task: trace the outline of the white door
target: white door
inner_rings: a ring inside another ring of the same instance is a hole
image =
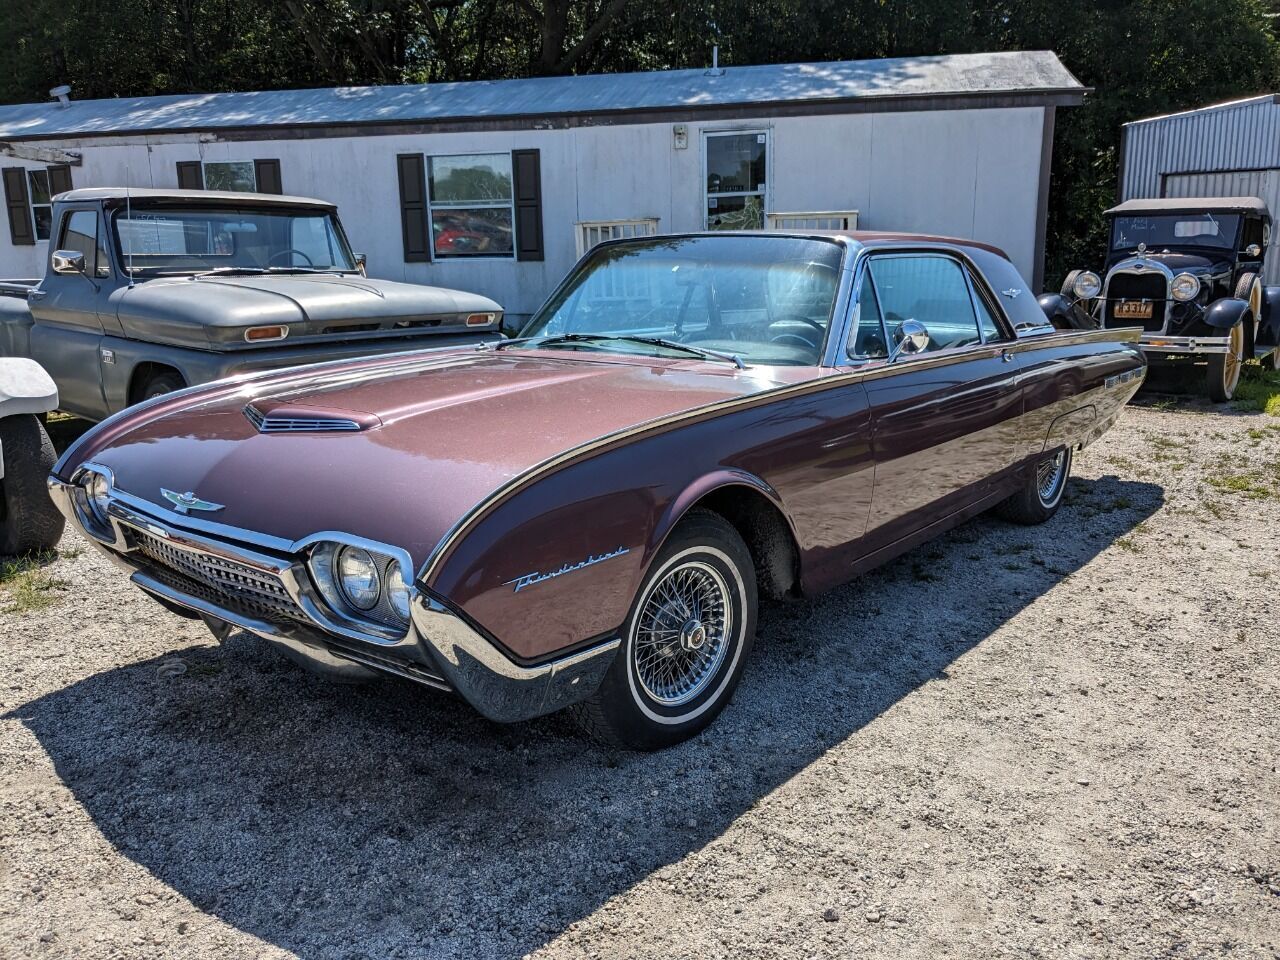
[[[1280,169],[1229,171],[1205,173],[1167,174],[1163,176],[1163,195],[1169,197],[1219,197],[1256,196],[1264,199],[1274,219],[1280,214]],[[1268,284],[1280,284],[1280,241],[1279,231],[1273,226],[1271,245],[1267,252],[1264,267],[1264,282]]]

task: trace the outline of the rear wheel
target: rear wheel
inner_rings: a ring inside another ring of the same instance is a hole
[[[1228,337],[1227,353],[1209,355],[1206,377],[1206,384],[1209,397],[1214,403],[1224,403],[1231,400],[1239,382],[1243,361],[1245,337],[1244,324],[1249,321],[1247,317],[1232,328]]]
[[[754,639],[757,599],[755,572],[749,550],[735,529],[717,514],[696,510],[679,525],[654,561],[639,590],[615,660],[596,694],[573,709],[580,724],[591,736],[607,744],[651,751],[687,740],[709,725],[729,701],[738,683]]]
[[[1042,523],[1051,518],[1060,507],[1072,463],[1072,449],[1063,448],[1038,461],[1021,491],[1000,504],[996,509],[999,514],[1010,521],[1028,525]]]
[[[56,546],[63,533],[65,521],[49,497],[46,480],[56,461],[56,454],[47,434],[36,416],[23,414],[0,419],[0,445],[4,459],[4,474],[0,481],[0,554],[13,555],[50,549]]]

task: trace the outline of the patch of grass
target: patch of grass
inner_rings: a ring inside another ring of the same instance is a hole
[[[43,567],[56,556],[48,551],[30,557],[7,560],[0,564],[0,601],[3,605],[0,609],[8,613],[24,613],[43,609],[59,602],[59,594],[69,586],[68,582],[46,573]]]
[[[1129,536],[1120,538],[1115,541],[1116,546],[1133,553],[1141,553],[1145,548],[1132,537]]]
[[[1008,562],[1002,565],[1003,569],[1010,571],[1018,571],[1026,569],[1024,565],[1016,562]]]
[[[1260,412],[1270,416],[1280,417],[1280,372],[1270,371],[1259,366],[1249,365],[1243,369],[1232,405],[1238,410]]]
[[[1209,477],[1207,481],[1209,485],[1219,490],[1228,491],[1242,494],[1252,499],[1266,499],[1273,498],[1280,499],[1280,492],[1268,485],[1261,483],[1256,475],[1235,474],[1231,475]]]

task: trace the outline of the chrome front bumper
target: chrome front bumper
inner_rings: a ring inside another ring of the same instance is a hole
[[[1143,352],[1161,354],[1226,354],[1229,350],[1229,338],[1225,336],[1221,337],[1195,337],[1169,336],[1157,334],[1147,334],[1142,337],[1140,342]]]
[[[215,537],[189,530],[153,513],[156,506],[114,489],[107,510],[111,530],[96,531],[82,516],[76,497],[78,486],[51,475],[47,483],[53,501],[72,524],[128,574],[133,583],[166,606],[241,628],[277,645],[318,672],[356,677],[392,673],[438,689],[456,692],[488,719],[512,723],[544,714],[581,700],[595,691],[610,666],[621,641],[614,637],[562,658],[525,666],[512,660],[498,646],[443,603],[416,585],[411,592],[411,622],[402,637],[365,634],[342,626],[326,612],[326,604],[311,581],[301,551],[259,549],[249,545],[261,539],[249,531]],[[220,590],[180,573],[189,563],[223,571],[245,588],[239,591]],[[172,565],[154,559],[161,554],[178,558]]]

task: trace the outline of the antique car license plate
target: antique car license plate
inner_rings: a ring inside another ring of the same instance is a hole
[[[1143,319],[1151,319],[1153,312],[1153,306],[1151,302],[1134,300],[1121,300],[1115,306],[1114,314],[1118,318]]]

